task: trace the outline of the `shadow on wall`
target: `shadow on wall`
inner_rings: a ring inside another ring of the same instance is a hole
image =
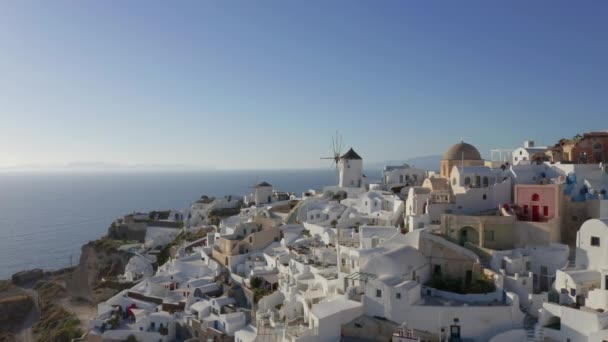
[[[581,265],[587,267],[588,267],[590,261],[589,258],[587,251],[586,251],[582,249],[577,249],[575,253],[575,264],[577,265]]]

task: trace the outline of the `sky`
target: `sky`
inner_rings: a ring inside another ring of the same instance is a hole
[[[2,1],[0,13],[0,168],[61,165],[158,165],[228,169],[312,168],[326,165],[319,157],[332,155],[331,138],[339,130],[346,148],[352,146],[367,161],[381,161],[440,154],[462,139],[473,144],[487,157],[492,148],[516,148],[527,138],[546,145],[585,131],[608,130],[608,1],[250,1],[8,1]]]

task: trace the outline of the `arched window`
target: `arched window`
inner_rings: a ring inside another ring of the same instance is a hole
[[[540,200],[540,196],[539,195],[535,193],[535,194],[532,195],[532,201],[538,201]]]
[[[465,186],[469,186],[471,182],[471,181],[470,177],[465,177],[465,178],[464,182]]]
[[[489,180],[487,176],[484,176],[483,179],[483,185],[484,187],[488,187],[489,185]]]

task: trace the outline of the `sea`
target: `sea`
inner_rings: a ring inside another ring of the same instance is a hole
[[[276,190],[294,192],[299,196],[308,189],[320,189],[326,185],[333,185],[337,183],[335,170],[327,169],[309,170],[228,171],[170,172],[48,172],[0,172],[0,279],[8,278],[14,273],[31,268],[57,269],[78,264],[81,246],[106,234],[108,227],[114,219],[131,212],[170,209],[183,210],[202,196],[244,195],[252,191],[252,186],[262,181],[270,182]]]

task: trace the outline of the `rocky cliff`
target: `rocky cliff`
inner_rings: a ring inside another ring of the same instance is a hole
[[[104,284],[114,284],[115,277],[124,273],[125,267],[133,254],[129,252],[119,250],[118,247],[121,242],[107,238],[102,239],[90,242],[82,246],[80,260],[78,265],[71,274],[66,275],[66,288],[71,297],[84,299],[93,303],[97,303],[106,299],[116,293],[116,288],[109,286],[104,286]]]
[[[7,333],[6,337],[0,333],[0,340],[6,339],[9,340],[11,335],[8,335],[8,332],[16,328],[21,326],[28,315],[34,307],[34,303],[32,298],[24,292],[20,292],[4,296],[0,299],[0,332]]]

